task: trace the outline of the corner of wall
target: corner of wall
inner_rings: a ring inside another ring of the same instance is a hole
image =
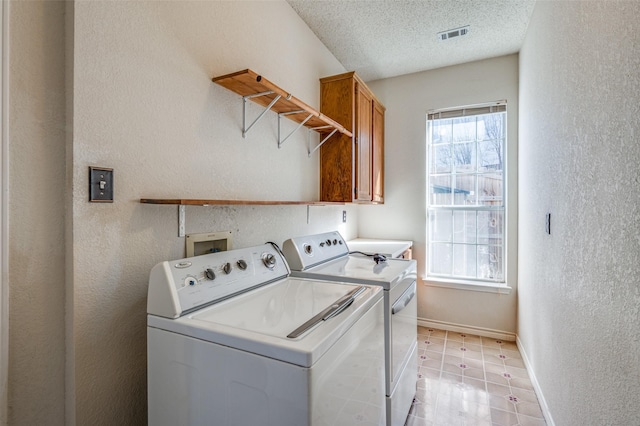
[[[64,390],[65,394],[64,400],[65,406],[64,412],[65,424],[70,425],[76,425],[75,382],[75,376],[74,323],[73,318],[74,314],[73,249],[73,167],[69,166],[73,164],[73,110],[74,52],[74,35],[75,1],[67,1],[65,5],[65,88],[64,92],[65,100],[65,159],[66,165],[65,188],[65,236],[64,240],[65,260],[65,374]]]

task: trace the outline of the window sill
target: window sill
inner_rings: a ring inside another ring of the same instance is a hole
[[[512,289],[512,288],[505,284],[469,281],[441,279],[422,277],[422,281],[424,285],[432,287],[437,287],[473,291],[494,293],[503,294],[510,294]]]

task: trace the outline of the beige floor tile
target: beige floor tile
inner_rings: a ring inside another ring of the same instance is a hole
[[[539,405],[537,402],[522,402],[517,404],[516,405],[516,413],[524,415],[531,417],[538,418],[543,418],[543,415]]]
[[[429,379],[436,379],[436,380],[440,378],[440,371],[439,369],[435,369],[424,367],[418,367],[418,379],[426,378]]]
[[[513,412],[509,412],[497,409],[491,408],[491,414],[493,425],[498,426],[511,426],[518,425],[519,422],[517,414]]]
[[[501,347],[503,343],[502,342],[501,340],[493,338],[487,337],[481,337],[481,341],[483,346],[486,347]]]
[[[498,409],[503,411],[516,413],[515,405],[511,402],[505,396],[491,395],[489,397],[490,403],[490,407]]]
[[[512,388],[518,388],[522,389],[531,390],[533,391],[533,386],[531,382],[528,378],[513,378],[510,380],[510,384]]]
[[[542,418],[535,418],[522,415],[518,414],[519,421],[519,425],[522,426],[545,426],[546,424],[545,420]]]
[[[493,383],[505,386],[509,386],[509,380],[502,375],[504,374],[499,374],[485,371],[485,374],[487,383]]]
[[[443,352],[445,347],[445,340],[437,338],[430,338],[425,340],[418,340],[418,346],[427,350],[435,352]]]
[[[471,368],[467,368],[462,370],[462,375],[466,378],[470,378],[474,379],[483,380],[483,382],[485,378],[485,374],[483,370],[484,369]]]
[[[520,353],[516,350],[514,350],[502,349],[502,353],[508,358],[506,359],[516,359],[521,360],[522,358]]]
[[[456,364],[452,364],[446,363],[442,365],[442,371],[445,372],[452,374],[461,375],[462,377],[463,373],[464,367],[460,367],[466,365],[462,363]]]
[[[522,368],[505,365],[504,367],[504,371],[509,374],[510,378],[517,378],[528,379],[528,374],[526,370],[527,369]]]
[[[503,360],[505,365],[512,366],[525,369],[525,365],[522,359],[508,358],[507,358]]]
[[[445,338],[447,333],[446,331],[437,329],[421,327],[419,329],[425,330],[428,335],[432,337],[434,337]]]
[[[523,389],[516,389],[512,388],[511,393],[517,397],[520,402],[528,402],[538,404],[537,396],[536,395],[534,391],[531,391]]]
[[[510,394],[511,392],[509,386],[487,382],[486,384],[487,390],[487,392],[491,395],[495,395],[504,397],[505,396]]]

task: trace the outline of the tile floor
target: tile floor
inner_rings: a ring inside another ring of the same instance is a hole
[[[541,426],[546,424],[527,372],[515,342],[503,341],[495,339],[418,326],[418,380],[416,397],[404,426],[455,426],[459,425],[490,426]]]

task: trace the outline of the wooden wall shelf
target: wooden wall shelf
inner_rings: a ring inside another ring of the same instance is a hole
[[[267,111],[271,110],[277,113],[279,117],[285,117],[298,123],[298,127],[283,139],[280,135],[280,123],[278,127],[278,144],[279,148],[284,141],[302,126],[327,136],[320,143],[318,147],[324,143],[335,131],[351,137],[353,133],[331,118],[321,113],[263,77],[252,70],[247,69],[233,73],[212,78],[212,81],[243,97],[243,138],[254,124],[258,122]],[[248,99],[266,108],[250,125],[246,126],[246,111],[244,107]],[[315,149],[313,151],[309,150],[310,155]]]

